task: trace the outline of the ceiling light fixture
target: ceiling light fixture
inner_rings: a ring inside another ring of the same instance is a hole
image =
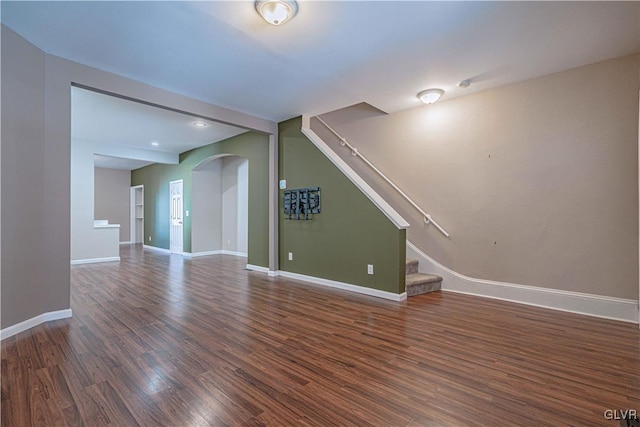
[[[198,121],[199,122],[194,122],[193,124],[194,126],[203,128],[208,126],[207,123]]]
[[[155,141],[151,142],[152,147],[153,146],[157,146],[155,147],[159,146],[159,143]]]
[[[426,104],[433,104],[444,94],[444,90],[435,88],[433,89],[428,89],[418,93],[417,97],[421,101]]]
[[[298,8],[296,1],[292,0],[257,0],[255,3],[255,10],[269,23],[276,26],[282,25],[287,22],[297,14]]]

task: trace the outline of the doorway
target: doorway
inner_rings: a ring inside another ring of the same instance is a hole
[[[170,252],[182,254],[183,252],[183,180],[170,181]]]
[[[191,180],[192,187],[191,191],[192,197],[191,228],[192,256],[198,256],[218,254],[224,254],[244,257],[248,257],[248,159],[228,154],[221,154],[205,159],[193,168]]]

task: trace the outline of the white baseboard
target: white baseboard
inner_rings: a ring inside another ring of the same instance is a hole
[[[276,277],[280,275],[280,271],[275,271],[270,269],[266,267],[253,265],[249,264],[246,264],[246,269],[252,271],[260,272],[265,273],[270,277]]]
[[[279,275],[283,277],[304,281],[320,285],[349,291],[357,293],[386,299],[396,301],[401,301],[406,300],[407,296],[406,292],[399,294],[395,294],[391,292],[374,289],[352,284],[345,283],[322,278],[304,275],[280,270]]]
[[[130,241],[122,241],[118,243],[121,245],[130,245],[133,243]]]
[[[154,246],[144,245],[143,244],[143,249],[146,249],[159,252],[164,253],[170,254],[172,252],[168,249],[160,248]]]
[[[407,296],[405,292],[401,294],[395,294],[391,292],[374,289],[352,284],[345,283],[322,278],[321,278],[294,273],[281,270],[275,271],[270,270],[266,267],[247,264],[245,269],[258,272],[266,273],[271,277],[279,276],[308,282],[320,285],[349,291],[353,292],[377,297],[395,301],[401,301],[406,300]]]
[[[248,264],[246,264],[246,269],[249,270],[258,272],[269,273],[270,271],[268,267],[259,266]]]
[[[230,251],[224,250],[213,250],[211,251],[206,251],[191,253],[187,252],[183,252],[183,256],[189,258],[214,255],[228,255],[240,257],[247,257],[247,253],[243,252]]]
[[[97,258],[87,259],[71,260],[70,264],[73,265],[88,264],[93,263],[114,262],[119,262],[121,257],[117,256],[119,257],[111,257]]]
[[[221,250],[215,250],[211,251],[206,251],[191,253],[187,252],[183,252],[182,255],[187,258],[191,258],[205,256],[216,255],[221,254]]]
[[[56,311],[44,313],[19,323],[0,330],[0,341],[8,338],[45,322],[72,317],[72,309],[65,309]]]
[[[439,275],[443,277],[442,290],[508,301],[517,303],[598,317],[633,323],[639,323],[638,301],[634,300],[604,296],[539,287],[479,279],[465,276],[442,265],[424,253],[411,242],[407,241],[407,257],[412,257],[420,260],[420,270]]]
[[[225,250],[221,250],[220,253],[225,255],[229,255],[239,257],[246,257],[249,255],[245,252],[242,252]]]

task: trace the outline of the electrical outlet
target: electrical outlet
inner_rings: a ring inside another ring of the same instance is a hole
[[[151,236],[148,236],[148,241],[151,241],[152,240]]]
[[[189,210],[186,210],[185,212],[185,216],[188,217],[189,217]]]
[[[374,273],[373,266],[372,264],[368,264],[367,267],[367,272],[369,275],[373,275]]]
[[[291,261],[293,260],[293,254],[294,253],[290,252],[288,254],[288,260]]]

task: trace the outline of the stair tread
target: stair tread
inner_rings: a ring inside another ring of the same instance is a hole
[[[406,286],[406,292],[408,297],[441,290],[442,277],[436,275],[421,273],[414,273],[412,274],[407,274],[405,282]]]
[[[418,273],[419,268],[418,266],[419,264],[419,260],[410,258],[407,258],[406,261],[405,274],[410,275],[408,274],[413,274]]]
[[[442,277],[437,275],[428,274],[422,273],[415,273],[406,275],[406,286],[417,284],[436,282],[442,281]]]

